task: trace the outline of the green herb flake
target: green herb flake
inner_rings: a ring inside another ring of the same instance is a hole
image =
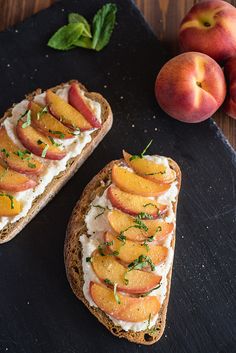
[[[152,144],[153,140],[151,140],[141,153],[140,155],[133,155],[130,157],[130,161],[137,159],[142,159],[144,156],[146,152],[150,146]]]
[[[166,171],[158,171],[160,172],[146,173],[143,175],[148,176],[149,176],[161,174],[162,175],[166,173]]]
[[[117,237],[117,239],[121,241],[124,246],[126,242],[126,235],[125,237],[124,232],[121,232]]]
[[[55,135],[58,135],[58,137],[56,138],[63,139],[65,138],[65,134],[59,131],[50,130],[49,128],[49,132]]]
[[[31,111],[29,110],[27,110],[26,115],[26,121],[22,124],[22,128],[24,129],[31,125]]]
[[[41,157],[44,158],[45,158],[48,150],[49,146],[48,144],[45,144],[45,146],[43,150],[42,151]]]
[[[151,328],[150,329],[151,317],[151,312],[148,319],[148,321],[146,330],[149,334],[153,334],[157,332],[155,331],[159,331],[160,329],[154,326]]]
[[[101,256],[105,256],[104,251],[105,248],[109,246],[112,246],[113,245],[113,241],[110,241],[102,243],[98,246],[98,251]]]
[[[37,114],[37,120],[40,120],[41,116],[47,113],[48,113],[48,107],[46,106],[42,108]]]
[[[154,240],[154,236],[149,236],[151,237],[146,238],[143,244],[142,242],[143,247],[144,245],[146,249],[148,252],[150,249],[148,245],[148,243],[155,241]]]
[[[9,198],[11,203],[11,209],[14,209],[14,200],[13,196],[6,193],[0,193],[0,198],[1,196],[4,197],[4,196]]]
[[[86,257],[86,262],[92,262],[92,258],[90,257]]]
[[[155,290],[159,289],[161,287],[161,283],[156,286],[156,287],[149,291],[140,295],[140,297],[146,297],[147,296]]]
[[[148,266],[150,266],[152,272],[153,271],[155,270],[155,266],[150,257],[144,255],[140,255],[140,256],[128,265],[128,271],[135,270],[139,270],[144,268]]]
[[[127,275],[128,271],[126,271],[124,275],[124,281],[125,285],[128,285],[129,283],[129,279],[128,281]]]
[[[115,284],[111,283],[113,282],[109,280],[111,279],[105,278],[104,281],[104,283],[112,286]]]
[[[153,216],[152,215],[145,212],[143,212],[139,213],[136,217],[136,219],[143,220],[148,219],[152,220],[153,218]],[[148,204],[147,205],[143,205],[145,208]]]
[[[58,147],[62,145],[61,143],[54,142],[56,141],[50,136],[48,136],[50,141],[51,141],[52,145],[55,145],[53,146]]]
[[[118,304],[122,304],[121,303],[120,299],[117,293],[117,285],[119,284],[115,283],[114,282],[114,287],[113,292],[114,290],[114,295],[115,299]]]
[[[30,152],[27,150],[21,151],[23,150],[18,150],[15,152],[13,153],[18,156],[20,159],[25,160],[30,160],[31,156],[31,152]]]
[[[10,154],[5,148],[1,148],[3,149],[0,149],[0,153],[1,151],[5,156],[7,159],[10,155]]]
[[[33,169],[36,168],[36,164],[29,162],[28,163],[28,167]]]

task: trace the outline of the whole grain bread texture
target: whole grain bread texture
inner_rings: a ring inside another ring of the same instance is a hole
[[[100,103],[101,107],[102,128],[96,130],[91,134],[92,140],[85,146],[80,155],[71,159],[67,162],[67,166],[66,170],[60,173],[48,184],[43,193],[36,198],[33,203],[32,206],[26,216],[13,223],[8,223],[0,232],[0,244],[9,241],[19,233],[37,214],[55,195],[77,171],[94,150],[111,128],[113,121],[113,116],[111,108],[109,104],[103,96],[95,92],[88,92],[86,88],[81,83],[76,80],[70,80],[70,81],[56,86],[50,89],[54,92],[63,87],[74,82],[78,83],[81,89],[85,92],[85,96]],[[35,96],[44,92],[39,88],[33,92],[25,96],[27,100],[33,100]],[[4,115],[0,120],[0,124],[8,117],[10,116],[15,103]]]
[[[158,319],[154,327],[141,331],[135,332],[130,330],[128,331],[123,330],[120,326],[115,326],[112,320],[101,310],[97,307],[90,306],[83,293],[84,275],[82,265],[82,247],[79,239],[82,234],[87,234],[87,230],[85,222],[85,217],[89,209],[91,203],[97,195],[100,196],[111,182],[111,171],[114,164],[120,164],[124,160],[117,160],[111,162],[94,177],[85,188],[81,197],[74,208],[68,225],[64,249],[64,254],[65,266],[68,280],[73,291],[77,298],[81,300],[94,316],[113,334],[121,338],[125,338],[132,342],[139,344],[150,345],[158,341],[161,337],[165,328],[167,308],[168,304],[170,291],[172,270],[172,266],[167,276],[168,284],[166,297],[159,313]],[[181,182],[181,172],[179,166],[172,159],[168,158],[170,167],[175,170],[178,184],[178,190],[180,190]],[[176,216],[178,198],[174,204],[173,202],[173,209]],[[175,233],[172,239],[171,246],[174,251],[175,245]]]

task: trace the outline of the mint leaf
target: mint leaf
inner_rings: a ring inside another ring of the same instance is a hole
[[[99,51],[105,47],[109,42],[112,33],[114,28],[115,22],[116,17],[117,7],[115,4],[109,3],[105,5],[104,5],[96,14],[93,19],[93,23],[92,25],[93,31],[92,48],[96,50],[97,51]]]
[[[77,13],[70,13],[68,17],[68,22],[71,23],[82,23],[84,25],[83,36],[86,37],[91,38],[92,36],[90,26],[87,20],[81,15]]]
[[[89,38],[82,35],[82,36],[75,41],[73,42],[74,46],[76,46],[88,49],[92,49],[92,40]]]
[[[49,47],[59,50],[68,50],[73,48],[74,46],[74,42],[81,36],[83,32],[85,27],[83,23],[71,23],[69,24],[64,26],[54,33],[54,35],[49,39],[48,44]]]

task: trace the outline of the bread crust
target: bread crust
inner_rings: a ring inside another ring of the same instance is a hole
[[[170,293],[171,279],[173,263],[167,276],[168,283],[166,297],[159,313],[158,319],[155,325],[156,331],[152,335],[148,329],[136,332],[132,331],[124,331],[121,327],[115,326],[113,322],[103,311],[96,307],[91,307],[84,296],[83,291],[84,277],[82,265],[82,247],[79,238],[82,234],[87,234],[87,230],[84,219],[89,209],[89,206],[96,196],[102,194],[111,180],[111,170],[114,164],[119,163],[124,160],[117,160],[111,162],[94,177],[85,188],[81,197],[74,208],[70,219],[68,225],[64,249],[64,257],[67,276],[68,280],[73,291],[77,298],[81,300],[95,317],[112,333],[117,336],[139,344],[150,345],[158,341],[164,332],[166,319],[167,309]],[[179,167],[176,162],[169,158],[168,157],[170,167],[176,171],[178,186],[178,190],[180,190],[181,182],[181,172]],[[173,202],[173,209],[176,216],[177,206],[178,198],[174,204]],[[175,245],[175,233],[172,239],[171,246],[174,251]]]
[[[81,89],[85,91],[85,96],[101,104],[102,112],[101,116],[102,118],[102,127],[91,134],[92,141],[85,146],[80,155],[70,159],[67,163],[67,168],[53,179],[47,186],[42,194],[37,197],[33,202],[32,206],[26,216],[13,223],[8,223],[0,232],[0,244],[7,242],[16,236],[37,214],[55,195],[77,171],[94,150],[111,128],[113,121],[113,117],[111,107],[104,97],[98,93],[94,92],[88,92],[86,88],[81,83],[76,80],[70,80],[69,82],[61,84],[49,89],[55,92],[60,88],[62,88],[66,85],[70,84],[74,82],[78,83]],[[33,92],[27,95],[26,94],[26,99],[31,100],[37,95],[43,92],[39,87]],[[4,115],[0,120],[1,124],[9,115],[10,117],[14,104]]]

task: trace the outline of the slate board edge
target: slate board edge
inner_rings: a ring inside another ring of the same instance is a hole
[[[33,14],[22,21],[12,26],[7,27],[5,30],[0,32],[0,37],[3,32],[11,32],[19,28],[36,16],[52,8],[60,7],[65,6],[66,8],[66,1],[64,0],[60,0],[58,1],[46,8],[41,10],[34,14]],[[234,155],[233,161],[236,163],[236,151],[231,144],[228,139],[224,134],[221,128],[217,125],[216,121],[212,118],[210,118],[210,123],[209,127],[213,129],[217,132],[217,135],[222,142],[223,142],[225,147]],[[144,16],[140,9],[139,9],[134,1],[135,0],[125,0],[131,3],[133,8],[140,17],[141,20],[142,18],[142,23],[139,23],[146,27],[146,29],[149,33],[149,35],[153,36],[157,41],[161,42],[156,36],[148,22],[146,21]],[[162,48],[165,53],[165,55],[169,55],[168,54],[162,44]]]

